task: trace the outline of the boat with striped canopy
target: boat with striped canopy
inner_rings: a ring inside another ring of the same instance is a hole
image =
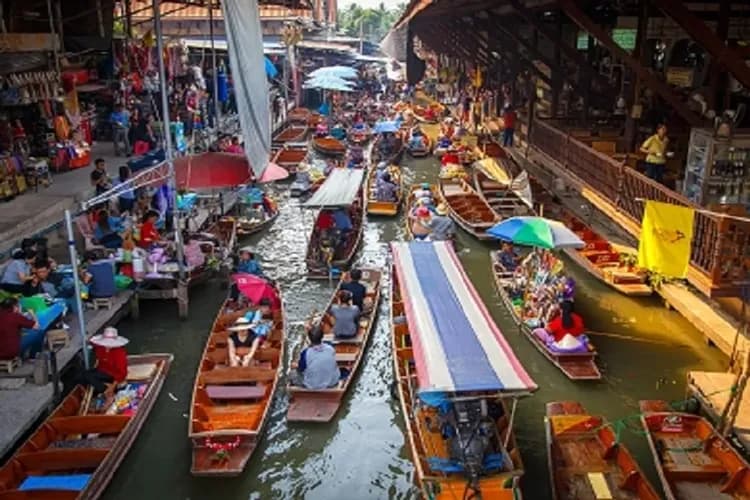
[[[406,426],[407,439],[416,472],[416,480],[425,497],[439,499],[466,498],[467,493],[486,499],[514,499],[520,494],[519,481],[525,469],[514,438],[513,423],[517,399],[529,395],[538,388],[518,360],[464,271],[450,242],[393,242],[391,326],[396,386]]]

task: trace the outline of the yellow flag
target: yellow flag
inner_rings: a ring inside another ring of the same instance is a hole
[[[682,278],[686,276],[689,264],[693,231],[694,209],[686,207],[654,201],[646,201],[638,253],[638,266],[671,278]]]

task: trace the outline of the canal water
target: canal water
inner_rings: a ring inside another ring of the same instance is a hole
[[[420,497],[412,481],[412,467],[403,433],[402,411],[391,395],[392,370],[387,293],[382,297],[377,325],[359,377],[334,422],[323,425],[288,424],[284,418],[288,400],[281,382],[265,434],[243,475],[228,479],[193,478],[190,474],[190,444],[187,438],[189,405],[196,368],[212,322],[226,291],[214,282],[191,292],[190,318],[179,322],[173,303],[143,302],[141,319],[122,322],[120,331],[131,339],[130,352],[173,352],[175,359],[161,395],[140,435],[104,496],[107,500],[158,499],[267,499],[298,498],[328,500],[347,499],[404,499]],[[637,413],[639,399],[683,400],[687,370],[724,370],[727,360],[718,350],[706,347],[699,332],[677,313],[669,311],[656,299],[632,299],[621,296],[568,262],[568,269],[577,282],[576,306],[591,330],[629,337],[594,336],[604,377],[599,383],[574,383],[568,380],[522,337],[501,303],[491,278],[488,252],[494,245],[480,243],[461,232],[457,246],[462,263],[498,325],[539,388],[533,396],[520,402],[515,427],[526,470],[522,483],[525,499],[551,499],[547,470],[543,417],[547,401],[578,400],[591,412],[613,420]],[[282,206],[280,217],[268,231],[243,243],[255,246],[269,275],[281,282],[290,323],[288,352],[293,352],[303,338],[302,321],[315,309],[323,309],[333,289],[327,281],[317,282],[305,280],[304,255],[314,215],[288,196],[281,185],[277,194]],[[384,269],[388,280],[389,242],[405,238],[403,216],[396,218],[368,219],[358,264]],[[439,168],[438,160],[431,158],[420,160],[404,159],[406,182],[435,182]],[[636,432],[625,431],[622,437],[654,484],[658,483],[644,437]]]

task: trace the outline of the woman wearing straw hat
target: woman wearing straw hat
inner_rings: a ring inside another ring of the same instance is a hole
[[[448,206],[444,203],[440,203],[435,210],[435,215],[433,215],[429,221],[428,225],[431,231],[430,238],[433,241],[444,241],[451,240],[455,235],[455,226],[453,220],[448,215]]]
[[[252,329],[252,325],[250,320],[243,316],[237,319],[232,327],[226,328],[230,332],[228,346],[230,366],[235,367],[241,366],[245,367],[249,366],[258,348],[262,342],[263,336],[258,334]]]
[[[114,382],[119,385],[127,380],[128,366],[127,352],[125,346],[129,343],[129,339],[119,335],[118,330],[111,326],[105,328],[102,334],[95,335],[90,339],[97,362],[96,365],[97,378],[106,383]]]

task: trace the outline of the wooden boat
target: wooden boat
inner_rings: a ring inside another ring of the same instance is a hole
[[[484,199],[480,197],[474,189],[464,179],[440,179],[440,194],[448,206],[451,218],[464,230],[479,240],[493,240],[491,236],[487,235],[486,231],[501,220]]]
[[[325,209],[321,210],[317,215],[309,241],[306,256],[306,260],[308,272],[308,278],[315,279],[328,279],[335,270],[342,271],[348,269],[354,258],[362,239],[364,224],[364,212],[361,206],[362,195],[361,190],[355,207],[351,207],[349,211],[353,228],[343,245],[337,248],[330,263],[326,264],[321,255],[321,251],[319,247],[320,234],[317,228],[319,218]]]
[[[534,213],[533,208],[523,201],[517,193],[509,188],[509,186],[500,183],[494,180],[489,177],[479,169],[475,168],[473,173],[474,181],[474,185],[477,193],[500,219],[523,215],[531,215]]]
[[[280,145],[291,142],[299,142],[304,141],[305,138],[309,129],[306,125],[291,124],[272,137],[272,143]]]
[[[502,458],[502,466],[496,469],[483,471],[474,483],[465,471],[441,468],[443,464],[461,464],[461,458],[457,457],[455,433],[444,433],[444,422],[450,421],[445,415],[454,411],[452,403],[449,411],[428,405],[418,394],[422,388],[420,378],[431,371],[425,358],[418,358],[419,351],[423,352],[428,337],[422,329],[423,325],[436,320],[428,304],[416,314],[414,305],[428,293],[445,293],[445,283],[433,282],[429,291],[413,289],[414,283],[407,279],[408,283],[401,283],[399,252],[394,254],[391,276],[391,344],[395,376],[395,388],[400,403],[407,444],[415,470],[415,482],[423,493],[418,497],[445,500],[468,498],[466,485],[473,484],[472,498],[511,500],[520,498],[519,484],[524,471],[524,465],[515,438],[513,427],[515,405],[510,404],[509,400],[527,395],[536,388],[530,379],[528,388],[520,388],[510,382],[506,387],[508,392],[492,390],[473,390],[449,392],[447,402],[460,401],[474,408],[481,403],[487,406],[487,416],[482,422],[487,445],[483,453]],[[423,324],[412,319],[418,316],[427,318]],[[520,363],[507,362],[507,367],[520,367]],[[467,290],[463,297],[472,297],[471,290]],[[418,243],[426,248],[431,243]],[[459,275],[457,284],[463,283]],[[402,292],[409,289],[408,296]],[[440,354],[448,358],[450,354]],[[450,364],[447,358],[444,362]]]
[[[247,367],[230,367],[228,363],[228,350],[229,332],[225,329],[246,311],[236,311],[234,302],[227,300],[222,306],[214,322],[199,365],[193,388],[188,436],[192,444],[192,458],[191,473],[196,476],[236,476],[242,472],[261,438],[269,413],[282,365],[285,334],[285,321],[283,307],[274,313],[272,329],[263,345],[259,348],[255,355],[256,365]]]
[[[286,169],[291,174],[295,174],[299,165],[307,156],[308,152],[308,148],[306,143],[295,145],[290,145],[288,144],[280,148],[272,158],[272,162]]]
[[[394,216],[398,214],[403,198],[403,181],[400,168],[396,167],[389,170],[391,173],[391,180],[399,186],[396,201],[381,201],[376,199],[376,180],[377,168],[371,168],[368,175],[367,188],[368,201],[366,206],[367,213],[373,215],[390,216]]]
[[[266,228],[271,226],[278,217],[280,212],[278,204],[275,200],[271,200],[272,210],[271,214],[265,214],[262,208],[257,209],[249,208],[244,215],[237,218],[237,235],[243,237],[260,232]]]
[[[521,318],[507,291],[512,273],[508,272],[498,261],[498,251],[491,251],[490,255],[493,275],[497,289],[502,300],[522,334],[554,365],[560,369],[570,380],[601,380],[601,374],[595,362],[597,354],[595,350],[584,353],[563,353],[550,350],[547,345],[534,334],[531,329]]]
[[[406,149],[409,155],[414,158],[422,158],[431,155],[433,142],[431,138],[427,135],[423,134],[424,139],[422,147],[417,148],[413,148],[409,145],[410,141],[408,139],[406,142]]]
[[[376,165],[381,162],[385,162],[390,165],[399,165],[403,157],[406,145],[400,134],[396,134],[394,151],[387,155],[381,154],[379,147],[379,142],[383,140],[382,134],[378,134],[373,144],[371,155],[372,163]]]
[[[291,123],[299,123],[308,124],[312,116],[312,112],[306,108],[297,107],[288,112],[287,116],[287,120]]]
[[[353,383],[363,359],[370,335],[374,327],[380,298],[380,282],[381,274],[380,270],[363,268],[361,282],[367,289],[367,296],[372,302],[371,307],[363,312],[360,318],[357,336],[351,339],[335,339],[332,333],[333,319],[329,311],[341,286],[340,282],[320,320],[324,335],[324,340],[333,344],[336,350],[336,359],[340,369],[348,370],[348,375],[335,388],[312,390],[296,386],[288,386],[289,402],[286,420],[294,422],[329,422],[338,411],[346,394]],[[291,369],[296,369],[295,363]]]
[[[589,415],[580,403],[572,401],[547,403],[545,422],[550,479],[554,500],[595,500],[599,499],[628,500],[656,500],[660,498],[644,475],[637,463],[624,445],[618,442],[618,437],[603,417]]]
[[[341,156],[345,154],[346,150],[346,146],[343,142],[331,137],[326,137],[316,138],[318,137],[312,139],[312,145],[314,150],[323,155],[330,156]]]
[[[750,499],[750,465],[742,456],[725,438],[721,436],[707,420],[701,416],[673,411],[665,401],[640,401],[641,421],[646,431],[649,444],[666,496],[668,500],[739,499]]]
[[[484,140],[479,144],[479,148],[487,157],[497,158],[504,159],[509,157],[505,150],[497,141],[493,140]]]
[[[102,409],[98,405],[99,398],[92,398],[92,390],[77,385],[39,428],[10,458],[0,470],[0,499],[7,500],[25,499],[56,500],[92,499],[101,496],[141,430],[159,395],[173,358],[171,354],[128,355],[128,383],[139,396],[136,408],[120,412],[108,413],[114,401],[107,401]]]
[[[405,224],[406,240],[414,240],[412,228],[412,223],[411,214],[412,210],[415,206],[416,202],[414,195],[416,191],[421,189],[421,184],[413,184],[408,188],[406,199],[406,207],[407,213],[405,219]],[[435,203],[437,204],[441,203],[440,194],[437,185],[430,185],[430,190],[435,197]]]

